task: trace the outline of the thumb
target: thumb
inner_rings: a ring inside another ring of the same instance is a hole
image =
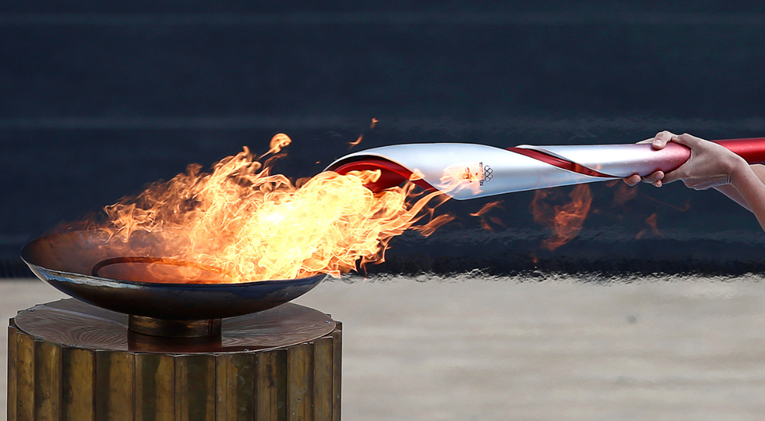
[[[651,142],[654,149],[663,149],[667,144],[670,139],[658,138],[654,138]]]
[[[656,134],[652,140],[652,146],[656,149],[663,149],[667,144],[675,135],[674,133],[667,131],[663,131]]]

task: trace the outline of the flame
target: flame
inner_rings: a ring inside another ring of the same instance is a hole
[[[474,213],[470,213],[470,216],[479,217],[484,215],[494,208],[498,208],[503,209],[500,205],[503,201],[493,201],[495,202],[490,202],[486,204],[478,211]]]
[[[563,205],[550,205],[548,197],[552,195],[551,190],[537,190],[530,206],[531,211],[536,222],[552,230],[552,237],[544,240],[541,247],[551,251],[561,246],[576,237],[581,230],[585,219],[590,209],[592,198],[589,185],[583,184],[575,187],[569,195],[571,201]]]
[[[258,158],[262,158],[266,156],[271,154],[275,154],[280,153],[281,149],[291,144],[292,140],[286,134],[282,133],[278,133],[273,136],[270,142],[270,149],[265,153]]]
[[[415,181],[422,180],[424,179],[424,175],[420,170],[415,168],[411,173],[410,178],[409,176],[409,181]]]
[[[355,142],[349,142],[349,150],[361,143],[363,139],[364,133],[361,133]],[[378,119],[374,118],[373,117],[370,126],[370,130],[374,128],[379,121]]]
[[[649,227],[654,235],[663,237],[663,235],[658,228],[657,223],[657,215],[658,214],[654,213],[647,218],[646,218],[645,222]],[[636,239],[641,239],[646,233],[647,229],[643,229],[636,235]]]
[[[489,220],[498,225],[502,226],[502,227],[507,229],[507,227],[501,219],[497,217],[489,217]]]
[[[350,148],[349,146],[349,150],[361,143],[361,142],[363,139],[363,134],[361,134],[357,139],[357,140],[353,142],[349,142]]]
[[[420,226],[413,226],[412,229],[418,231],[422,235],[426,237],[432,235],[434,231],[442,226],[456,218],[452,215],[447,214],[443,214],[438,216],[431,219],[427,224]]]
[[[215,268],[215,272],[226,275],[223,282],[244,282],[275,279],[290,279],[324,273],[336,276],[369,263],[382,262],[390,239],[410,228],[427,235],[453,218],[448,215],[433,216],[434,208],[449,199],[438,191],[414,199],[412,183],[375,193],[363,186],[380,177],[380,171],[357,171],[342,175],[332,172],[323,172],[309,179],[300,179],[293,185],[285,175],[269,173],[268,160],[264,167],[246,147],[239,154],[225,158],[214,165],[210,173],[201,172],[199,164],[190,165],[187,170],[168,181],[155,183],[137,196],[124,198],[104,209],[108,220],[96,227],[109,235],[110,243],[128,244],[130,253],[189,263],[192,268]],[[270,150],[264,155],[278,152],[291,141],[285,134],[272,138]],[[152,246],[141,248],[141,238],[152,237]],[[428,216],[431,221],[423,226],[413,225]],[[199,270],[187,270],[189,278],[199,275]]]
[[[470,213],[470,216],[478,217],[481,221],[481,225],[483,229],[489,231],[493,232],[494,231],[490,224],[488,223],[487,219],[492,222],[505,228],[507,228],[505,224],[497,217],[487,217],[486,214],[491,210],[495,208],[504,209],[501,205],[502,201],[494,201],[486,204],[478,211],[474,213]]]

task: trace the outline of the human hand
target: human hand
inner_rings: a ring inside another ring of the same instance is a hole
[[[691,156],[681,167],[664,175],[661,170],[642,178],[638,174],[623,179],[627,184],[634,185],[641,181],[650,183],[658,187],[681,179],[687,187],[699,190],[704,190],[729,184],[734,170],[747,166],[745,160],[722,146],[688,134],[678,135],[666,131],[657,133],[656,137],[639,143],[646,143],[651,142],[655,149],[663,149],[670,140],[688,146],[691,150]]]
[[[648,183],[658,187],[662,186],[665,175],[663,171],[657,171],[647,176],[643,177],[637,174],[624,178],[623,181],[630,186],[634,186],[641,182]],[[664,148],[668,142],[672,140],[673,133],[666,131],[662,131],[652,138],[646,139],[636,143],[641,144],[651,143],[654,149],[660,150]]]

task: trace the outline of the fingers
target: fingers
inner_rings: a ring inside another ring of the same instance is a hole
[[[648,183],[660,188],[663,184],[663,180],[666,175],[661,171],[657,171],[647,176],[642,177],[637,174],[624,178],[623,181],[630,186],[634,186],[641,182]]]
[[[671,140],[671,138],[676,135],[675,134],[669,131],[664,131],[658,132],[654,137],[654,139],[662,141],[665,143]]]
[[[667,143],[673,140],[676,135],[674,133],[667,131],[663,131],[658,133],[652,138],[646,139],[636,143],[641,144],[651,143],[655,149],[663,149]]]
[[[656,134],[654,138],[650,140],[654,149],[663,149],[671,141],[673,141],[687,146],[693,148],[706,141],[690,134],[686,133],[678,135],[668,131],[663,131]],[[637,143],[648,143],[648,139]]]
[[[652,144],[655,149],[663,149],[667,144],[669,142],[677,135],[668,131],[663,131],[656,134],[656,136],[652,140]]]
[[[641,182],[642,178],[638,175],[636,174],[629,177],[624,178],[623,180],[626,184],[630,186],[634,186]]]
[[[657,187],[661,187],[663,183],[663,180],[665,176],[664,172],[660,171],[657,171],[645,177],[643,177],[643,182],[651,184]]]

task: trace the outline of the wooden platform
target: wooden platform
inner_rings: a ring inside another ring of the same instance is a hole
[[[262,312],[223,320],[221,336],[212,338],[198,339],[159,338],[128,332],[126,315],[105,310],[70,299],[34,306],[21,312],[10,322],[8,364],[8,420],[287,420],[340,420],[341,362],[341,324],[319,311],[293,304],[287,304]]]

